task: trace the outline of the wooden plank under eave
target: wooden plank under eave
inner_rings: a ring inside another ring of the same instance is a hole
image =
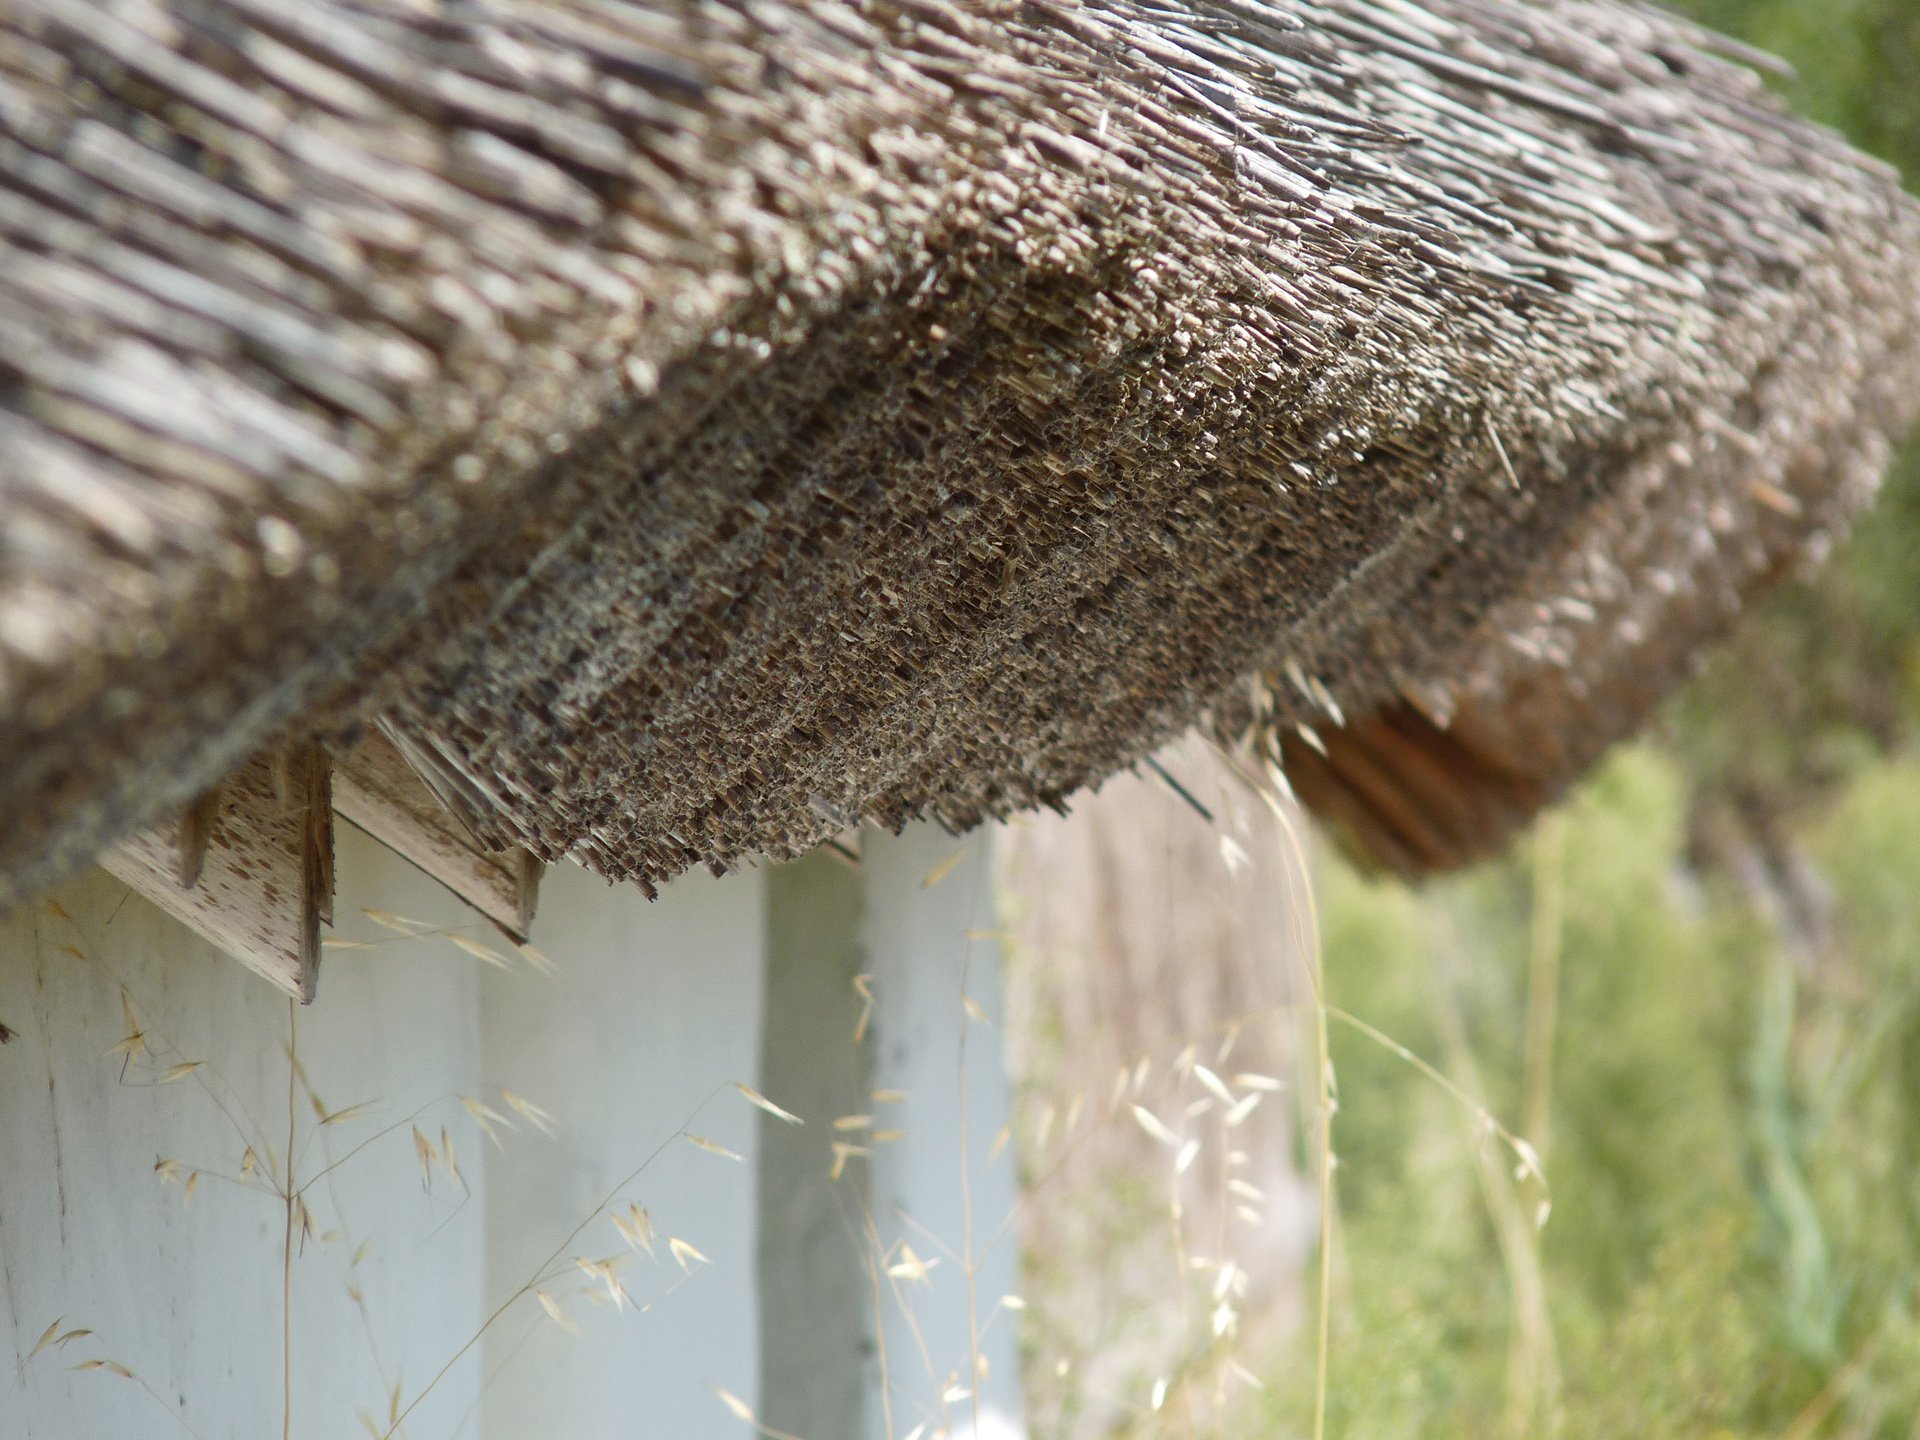
[[[442,803],[386,735],[371,729],[359,745],[334,757],[333,801],[340,814],[429,874],[521,943],[529,937],[543,865],[522,847],[496,853],[482,849],[456,815]]]
[[[310,1003],[316,991],[322,915],[331,909],[333,855],[329,757],[321,747],[308,745],[251,760],[219,787],[216,798],[196,803],[183,816],[128,838],[101,857],[103,867],[175,918],[300,1001]]]

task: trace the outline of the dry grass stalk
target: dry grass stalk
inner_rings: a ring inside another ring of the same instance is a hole
[[[1114,781],[1078,806],[1071,822],[1035,821],[1003,836],[1002,883],[1010,895],[1009,1040],[1021,1086],[1021,1139],[1028,1184],[1021,1222],[1036,1268],[1027,1287],[1033,1334],[1044,1347],[1027,1381],[1037,1431],[1067,1436],[1206,1433],[1227,1424],[1246,1385],[1232,1369],[1247,1346],[1300,1318],[1296,1279],[1311,1239],[1312,1200],[1295,1171],[1290,1107],[1266,1104],[1296,1067],[1297,899],[1284,843],[1260,799],[1205,747],[1190,744],[1160,757],[1166,774]],[[1144,1185],[1150,1195],[1131,1205],[1119,1198]]]

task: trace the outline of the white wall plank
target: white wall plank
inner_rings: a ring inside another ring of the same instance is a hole
[[[537,942],[559,973],[490,969],[450,936],[512,953],[476,915],[408,864],[356,832],[341,831],[337,920],[350,948],[330,948],[320,1001],[297,1014],[301,1060],[329,1110],[371,1101],[372,1111],[301,1142],[303,1176],[398,1121],[308,1194],[318,1226],[345,1236],[310,1246],[295,1271],[293,1436],[321,1440],[359,1433],[356,1410],[384,1415],[389,1382],[409,1401],[556,1249],[562,1258],[544,1287],[584,1333],[570,1336],[524,1298],[450,1372],[407,1425],[414,1440],[732,1436],[752,1433],[713,1394],[720,1387],[761,1408],[760,1288],[804,1275],[806,1256],[761,1250],[760,1197],[828,1181],[819,1163],[756,1176],[760,1116],[732,1087],[761,1082],[767,927],[783,925],[759,872],[678,881],[654,904],[566,865],[550,871]],[[55,1317],[97,1333],[24,1366],[0,1364],[0,1435],[36,1440],[167,1433],[160,1404],[137,1385],[72,1363],[102,1356],[129,1364],[202,1437],[281,1434],[279,1274],[282,1214],[276,1200],[203,1177],[190,1207],[153,1177],[157,1157],[237,1174],[244,1143],[201,1082],[212,1081],[257,1150],[284,1144],[288,1002],[102,874],[57,896],[78,927],[43,907],[18,913],[0,933],[0,1018],[21,1033],[0,1051],[0,1289],[16,1361]],[[1017,1434],[1014,1333],[994,1302],[1015,1285],[1013,1157],[987,1158],[1008,1106],[996,1028],[965,1020],[962,991],[998,1017],[997,955],[990,940],[991,894],[978,840],[935,887],[921,881],[960,844],[924,828],[869,841],[832,988],[855,961],[872,972],[878,1001],[863,1061],[873,1086],[912,1092],[892,1121],[907,1131],[842,1184],[874,1213],[885,1241],[938,1260],[927,1288],[899,1285],[933,1357],[924,1365],[898,1302],[886,1301],[895,1440],[940,1410],[939,1393],[970,1368],[959,1123],[963,1030],[980,1315],[991,1368],[981,1435]],[[614,1255],[622,1239],[604,1216],[567,1238],[636,1169],[622,1196],[650,1210],[658,1254],[621,1272],[641,1312],[589,1305],[570,1257]],[[203,1059],[205,1068],[156,1089],[120,1084],[113,1047],[125,1032],[115,980],[130,986],[157,1050],[146,1078],[178,1060]],[[554,1136],[522,1128],[491,1150],[457,1099],[468,1093],[509,1114],[501,1086],[552,1112]],[[410,1132],[416,1116],[428,1138],[454,1137],[470,1197],[440,1173],[424,1188]],[[849,1027],[800,1012],[781,1018],[808,1031],[787,1061],[803,1065],[812,1029],[823,1056],[844,1070]],[[375,1249],[354,1274],[366,1296],[365,1319],[347,1298],[349,1252],[364,1237]],[[668,1247],[681,1237],[709,1259],[683,1274]],[[831,895],[788,897],[817,911],[846,901],[844,882]],[[738,1152],[739,1163],[693,1146],[684,1129]],[[865,1429],[888,1434],[872,1389]],[[947,1407],[964,1435],[971,1401]]]
[[[871,1162],[871,1208],[882,1239],[897,1262],[902,1243],[933,1265],[923,1283],[892,1279],[883,1332],[888,1361],[890,1412],[868,1413],[872,1440],[897,1440],[918,1425],[994,1440],[1021,1435],[1016,1315],[998,1308],[1000,1297],[1018,1291],[1016,1158],[1010,1146],[993,1159],[995,1136],[1011,1115],[1011,1101],[1001,1042],[1001,988],[988,831],[957,841],[932,825],[916,825],[897,838],[869,832],[861,843],[865,885],[864,944],[876,1002],[871,1027],[870,1083],[876,1090],[903,1090],[909,1098],[894,1116],[876,1115],[877,1124],[898,1123],[905,1133],[895,1142],[876,1145]],[[941,1401],[951,1385],[967,1388],[976,1353],[988,1363],[978,1400]],[[973,1306],[968,1303],[966,1268],[972,1260]],[[972,1017],[966,998],[986,1017]]]
[[[0,1018],[20,1033],[0,1050],[0,1302],[13,1356],[0,1359],[0,1435],[38,1440],[117,1435],[281,1436],[282,1430],[281,1262],[283,1211],[278,1201],[205,1176],[190,1203],[154,1175],[156,1159],[238,1175],[245,1146],[285,1148],[289,1001],[100,871],[55,895],[69,922],[44,904],[24,908],[0,925]],[[423,1193],[406,1134],[372,1145],[309,1194],[317,1225],[376,1242],[356,1275],[367,1301],[365,1323],[346,1293],[348,1241],[309,1244],[294,1269],[294,1436],[320,1440],[361,1433],[355,1410],[386,1411],[383,1374],[418,1386],[479,1322],[481,1205]],[[331,1127],[323,1139],[341,1152],[389,1120],[433,1103],[450,1080],[479,1072],[476,962],[440,942],[435,955],[400,964],[386,949],[329,954],[330,991],[297,1015],[300,1056],[328,1108],[375,1101],[375,1116]],[[342,893],[435,921],[461,921],[466,912],[417,871],[358,838],[341,846]],[[471,1374],[455,1374],[419,1413],[418,1436],[451,1436],[472,1403]],[[157,1056],[131,1066],[124,1084],[113,1048],[126,1032],[118,986],[128,987]],[[96,1332],[22,1366],[17,1363],[54,1318]],[[92,1357],[129,1365],[158,1395],[108,1373],[69,1368]],[[305,1144],[297,1175],[312,1176],[325,1164],[323,1143]],[[167,1066],[193,1059],[203,1068],[170,1084],[151,1085]],[[298,1116],[305,1135],[315,1119],[303,1098]],[[483,1160],[470,1146],[470,1178],[479,1181]]]
[[[489,1336],[486,1435],[498,1440],[550,1435],[596,1440],[748,1436],[752,1428],[730,1415],[713,1393],[720,1386],[753,1405],[757,1388],[755,1112],[732,1087],[756,1082],[759,1061],[764,877],[755,871],[681,878],[650,903],[633,887],[611,888],[574,865],[551,868],[543,887],[537,943],[560,967],[554,981],[518,974],[489,989],[484,1011],[489,1076],[553,1112],[558,1135],[531,1141],[535,1163],[495,1167],[489,1200],[487,1288],[496,1300],[523,1284],[580,1221],[657,1148],[661,1151],[621,1193],[648,1208],[659,1235],[656,1262],[636,1261],[623,1273],[645,1313],[623,1315],[571,1298],[565,1308],[584,1333],[573,1337],[533,1310]],[[564,1249],[600,1258],[622,1248],[618,1232],[602,1219]],[[712,1261],[684,1275],[668,1253],[668,1237],[684,1238]],[[734,1163],[674,1137],[684,1127],[742,1155]],[[576,1288],[571,1268],[552,1293]]]

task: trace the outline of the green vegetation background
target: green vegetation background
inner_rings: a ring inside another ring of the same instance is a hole
[[[1516,1130],[1526,1105],[1528,997],[1558,971],[1555,1039],[1547,1105],[1552,1217],[1538,1235],[1496,1217],[1531,1213],[1541,1192],[1457,1098],[1354,1029],[1335,1029],[1341,1242],[1327,1433],[1357,1439],[1511,1436],[1920,1440],[1920,765],[1910,743],[1920,723],[1920,446],[1909,445],[1876,510],[1823,575],[1772,600],[1669,713],[1659,735],[1617,758],[1573,800],[1554,831],[1508,862],[1415,895],[1329,864],[1322,881],[1329,997],[1435,1063]],[[1920,181],[1920,0],[1695,0],[1683,9],[1794,64],[1790,100]],[[1310,1412],[1312,1348],[1294,1340],[1264,1401],[1270,1434],[1304,1434]],[[1543,952],[1531,929],[1537,895],[1551,886],[1565,899],[1557,948]],[[1545,1311],[1526,1305],[1528,1269],[1537,1263]]]

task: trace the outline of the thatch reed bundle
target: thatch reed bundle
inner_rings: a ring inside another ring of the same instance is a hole
[[[381,723],[483,837],[643,881],[805,847],[857,816],[890,826],[927,812],[958,828],[1021,806],[1058,803],[1203,717],[1281,746],[1310,798],[1407,869],[1450,863],[1491,841],[1631,725],[1753,588],[1825,540],[1864,498],[1920,390],[1920,213],[1889,176],[1775,105],[1740,53],[1681,22],[1616,3],[1462,0],[627,3],[623,0],[15,0],[0,22],[0,894],[24,894],[134,828],[182,808],[261,748]]]

